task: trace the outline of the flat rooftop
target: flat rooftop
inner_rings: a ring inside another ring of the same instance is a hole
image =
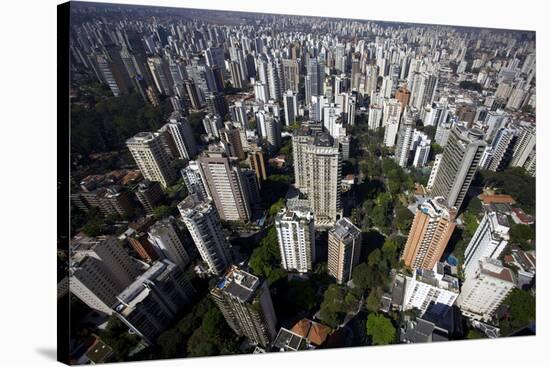
[[[220,280],[216,286],[217,289],[238,299],[243,302],[247,302],[252,299],[253,296],[260,284],[259,278],[245,271],[233,266]]]

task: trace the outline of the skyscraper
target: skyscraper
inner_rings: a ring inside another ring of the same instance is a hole
[[[176,175],[170,163],[169,157],[164,149],[161,137],[158,133],[146,132],[140,132],[125,142],[143,176],[151,181],[160,182],[163,187],[167,187],[175,181]]]
[[[249,150],[247,154],[248,156],[248,161],[250,166],[255,172],[258,179],[258,182],[261,187],[261,182],[267,179],[267,175],[266,170],[264,155],[262,148],[256,145],[252,145],[249,145]]]
[[[160,259],[167,259],[184,269],[191,261],[189,254],[184,245],[181,234],[177,226],[176,221],[172,216],[158,221],[149,228],[148,235],[149,240]]]
[[[513,157],[510,163],[511,166],[524,166],[531,152],[535,149],[536,141],[535,129],[530,126],[522,126],[519,131],[517,142],[514,146],[513,154],[512,155]]]
[[[359,262],[362,245],[362,237],[360,229],[355,226],[349,219],[341,217],[329,231],[328,238],[328,259],[327,263],[328,269],[328,273],[335,278],[339,284],[341,284],[351,280],[353,270],[355,266]]]
[[[411,99],[410,104],[414,107],[419,111],[427,105],[431,105],[433,101],[438,82],[438,78],[436,74],[425,72],[420,73],[415,73],[412,80],[413,80],[411,88]]]
[[[205,185],[200,174],[199,164],[195,161],[189,161],[187,166],[181,170],[181,174],[187,189],[189,195],[196,195],[199,200],[205,200],[208,196],[206,190]]]
[[[112,306],[117,317],[136,334],[144,339],[149,345],[153,345],[160,334],[171,326],[177,316],[191,301],[196,292],[181,268],[166,259],[156,262],[117,296],[117,303]]]
[[[313,214],[308,207],[295,207],[293,208],[284,208],[280,210],[275,217],[275,227],[277,232],[279,247],[281,255],[281,263],[283,268],[288,271],[296,271],[300,273],[304,273],[312,271],[315,258],[315,235]]]
[[[294,92],[298,92],[299,88],[299,76],[300,67],[299,60],[293,59],[283,59],[282,62],[284,81],[284,90],[291,90]]]
[[[269,289],[266,282],[251,274],[233,265],[229,270],[220,280],[215,287],[211,289],[210,293],[223,315],[228,324],[237,335],[245,336],[253,343],[265,347],[276,338],[276,330],[275,328],[277,321],[273,306]]]
[[[311,96],[323,95],[323,87],[325,76],[324,64],[324,60],[320,59],[317,57],[308,59],[307,64],[307,73],[305,81],[306,101],[311,101]]]
[[[507,296],[516,286],[516,281],[513,273],[509,268],[503,267],[500,261],[492,259],[481,260],[477,270],[473,276],[467,278],[463,284],[460,295],[457,299],[457,303],[461,310],[463,315],[474,320],[490,321],[497,309]]]
[[[220,129],[220,135],[221,141],[227,145],[228,149],[228,154],[232,157],[236,157],[240,160],[245,159],[245,155],[242,144],[240,130],[230,123],[226,123],[224,128]]]
[[[192,159],[196,154],[197,151],[193,135],[193,132],[189,123],[179,112],[173,112],[169,118],[168,128],[177,148],[180,158],[188,160]]]
[[[114,237],[101,238],[77,237],[71,241],[71,259],[69,273],[70,292],[95,311],[109,315],[113,312],[111,307],[117,302],[115,297],[127,287],[140,274],[137,266],[125,252]]]
[[[157,182],[152,182],[148,180],[144,180],[139,183],[135,191],[136,196],[148,214],[152,214],[155,207],[158,203],[162,201],[164,195],[159,183]]]
[[[226,270],[231,261],[231,255],[229,250],[229,246],[224,236],[217,211],[210,200],[200,201],[190,195],[178,205],[182,219],[193,239],[202,259],[208,266],[210,273],[220,275]]]
[[[203,125],[205,130],[209,137],[213,137],[220,138],[220,129],[224,128],[223,127],[222,117],[218,114],[214,114],[210,113],[205,115],[203,119]]]
[[[307,196],[314,213],[316,227],[332,226],[341,214],[341,171],[342,159],[339,149],[338,142],[325,132],[315,132],[307,126],[296,130],[292,138],[295,178],[297,188]]]
[[[395,154],[395,161],[403,168],[407,167],[409,159],[410,151],[410,147],[412,142],[415,124],[413,117],[407,112],[405,112],[398,130],[397,137],[396,149]]]
[[[283,95],[283,99],[285,119],[285,125],[288,126],[296,122],[297,112],[297,93],[291,90],[287,90]]]
[[[446,202],[442,196],[427,200],[418,207],[408,236],[402,258],[406,267],[419,268],[431,270],[440,259],[454,230],[455,226],[454,220],[456,215],[456,208],[450,207]]]
[[[460,125],[455,125],[451,131],[447,144],[444,149],[437,175],[434,180],[432,191],[432,196],[443,196],[450,206],[454,206],[459,209],[464,199],[478,167],[482,155],[486,145],[483,139],[483,132],[477,129],[468,129]]]
[[[260,111],[256,114],[259,119],[259,127],[262,132],[262,138],[266,140],[269,154],[272,155],[279,151],[282,142],[281,129],[281,123],[278,117],[273,116],[273,114],[264,111]]]
[[[491,145],[491,157],[490,161],[488,165],[488,169],[492,171],[500,171],[506,168],[510,162],[510,160],[514,157],[512,156],[513,152],[514,144],[516,140],[515,131],[509,128],[502,128],[497,131],[495,136]]]
[[[223,118],[228,114],[229,110],[225,96],[221,93],[214,92],[206,95],[205,99],[206,107],[209,113],[214,114],[218,114]]]
[[[250,205],[245,184],[237,158],[227,157],[223,149],[218,146],[211,146],[209,150],[202,155],[198,160],[201,175],[209,197],[212,198],[222,220],[231,221],[242,221],[247,222],[251,216]]]
[[[465,251],[464,258],[464,272],[466,278],[474,276],[479,267],[479,262],[486,258],[497,259],[507,245],[509,240],[509,233],[510,225],[506,216],[500,212],[489,210],[485,214],[468,245]]]

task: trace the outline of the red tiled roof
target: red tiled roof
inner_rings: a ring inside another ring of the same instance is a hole
[[[515,201],[512,196],[503,194],[487,195],[489,194],[482,194],[478,197],[484,202],[484,204],[500,203],[511,204],[515,204]]]
[[[291,331],[298,335],[303,336],[301,337],[307,338],[311,325],[311,321],[306,319],[303,319],[299,321],[292,327]]]
[[[327,338],[331,331],[331,328],[322,324],[318,323],[312,323],[308,336],[308,340],[313,344],[319,346],[323,344]]]

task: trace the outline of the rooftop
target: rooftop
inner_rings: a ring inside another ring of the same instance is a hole
[[[260,283],[260,279],[257,277],[235,266],[233,266],[219,281],[215,288],[238,299],[243,302],[247,302],[251,300]]]
[[[329,231],[329,233],[341,240],[345,241],[350,239],[355,238],[361,234],[360,229],[353,224],[349,219],[344,217],[338,220],[333,227]]]

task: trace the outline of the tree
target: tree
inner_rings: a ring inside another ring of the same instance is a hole
[[[532,249],[531,241],[534,239],[534,233],[531,227],[527,225],[519,224],[513,224],[509,230],[510,240],[511,244],[519,244],[524,250],[528,250]]]
[[[343,291],[338,285],[331,284],[325,292],[323,302],[322,302],[319,314],[321,320],[328,325],[335,328],[340,324],[343,319],[343,315],[345,311],[345,307]]]
[[[85,224],[82,230],[87,236],[91,237],[95,237],[101,234],[102,234],[102,230],[104,224],[102,220],[98,218],[93,218]]]
[[[275,216],[281,209],[285,207],[285,202],[284,198],[280,198],[273,204],[271,206],[268,213],[271,217]]]
[[[280,268],[280,261],[281,261],[276,230],[272,225],[268,230],[266,236],[260,241],[260,245],[252,253],[249,263],[251,269],[254,274],[266,278],[271,285],[278,280],[286,276],[286,272]]]
[[[374,288],[369,294],[366,300],[366,306],[368,311],[371,312],[376,312],[379,310],[381,297],[382,295],[382,290],[379,288]]]
[[[463,215],[464,223],[464,233],[467,238],[471,238],[474,234],[478,227],[478,221],[475,215],[471,213],[467,212],[466,211]]]
[[[105,331],[101,332],[100,335],[103,341],[113,349],[117,361],[123,361],[127,360],[128,354],[133,348],[137,346],[139,339],[137,336],[128,333],[128,327],[116,316],[112,315],[109,319]]]
[[[386,263],[392,268],[397,268],[399,261],[398,256],[399,258],[399,249],[400,247],[398,243],[395,239],[389,239],[389,238],[385,240],[382,249],[382,255]]]
[[[516,288],[511,292],[504,301],[503,304],[507,306],[509,311],[508,319],[502,320],[500,322],[500,326],[504,335],[523,327],[536,320],[536,299],[530,292],[522,290]]]
[[[185,351],[184,337],[180,331],[176,328],[170,329],[162,333],[157,339],[157,345],[159,345],[162,358],[174,358],[180,356],[182,356]]]
[[[369,269],[366,263],[362,263],[358,265],[353,269],[352,276],[353,284],[363,292],[367,288],[369,275]]]
[[[210,356],[219,354],[219,350],[215,344],[211,342],[205,332],[202,328],[198,328],[191,336],[188,342],[187,347],[187,352],[189,356],[193,357]]]
[[[467,334],[466,337],[466,339],[483,339],[488,337],[484,334],[475,329],[470,329]]]
[[[171,215],[177,215],[177,213],[174,209],[173,207],[166,205],[161,205],[159,206],[158,206],[153,209],[153,213],[154,217],[158,220],[163,219]]]
[[[391,344],[395,339],[396,334],[396,330],[392,323],[390,319],[381,314],[372,313],[367,317],[366,328],[366,334],[371,338],[373,345],[384,345]]]
[[[408,232],[411,226],[414,216],[409,209],[404,206],[400,205],[399,205],[396,211],[396,227],[402,232]]]

